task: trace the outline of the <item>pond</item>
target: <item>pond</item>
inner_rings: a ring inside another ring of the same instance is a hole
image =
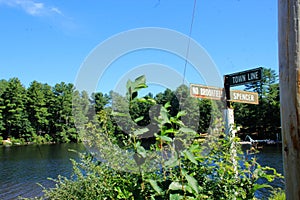
[[[46,179],[49,178],[56,178],[59,174],[61,175],[68,176],[72,170],[72,165],[69,158],[77,158],[76,153],[67,150],[72,149],[79,151],[84,151],[84,146],[80,144],[54,144],[52,145],[42,145],[22,146],[0,147],[0,199],[15,199],[19,196],[26,197],[32,197],[41,195],[43,188],[36,184],[39,183],[46,187],[50,187],[54,185],[53,181]]]
[[[43,188],[36,184],[39,183],[46,187],[50,187],[54,186],[54,182],[46,178],[56,178],[58,175],[69,176],[72,170],[72,165],[69,158],[78,159],[77,154],[68,150],[73,149],[82,152],[86,150],[82,144],[54,144],[52,145],[43,145],[0,147],[0,199],[16,199],[18,196],[27,197],[41,196]],[[258,161],[261,165],[266,165],[274,168],[278,170],[278,172],[283,173],[281,147],[279,146],[266,146],[260,153],[256,154]],[[283,182],[276,182],[273,184],[277,187],[283,187]],[[258,194],[260,196],[264,196],[263,191]]]

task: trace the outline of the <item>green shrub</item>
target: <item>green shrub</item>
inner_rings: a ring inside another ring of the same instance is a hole
[[[32,142],[36,144],[42,144],[46,143],[46,140],[42,135],[32,134]]]
[[[45,194],[43,198],[56,200],[67,199],[77,199],[81,200],[100,199],[134,199],[135,194],[133,193],[139,194],[139,185],[135,184],[138,182],[138,177],[133,176],[128,173],[120,173],[116,172],[103,164],[93,161],[93,157],[90,155],[86,155],[80,154],[81,162],[76,162],[72,159],[73,167],[73,176],[69,179],[59,176],[58,179],[54,180],[56,183],[56,187],[49,190],[44,190]]]
[[[54,188],[44,190],[45,193],[43,199],[78,199],[82,200],[89,199],[155,199],[159,200],[192,199],[248,199],[255,199],[255,192],[262,188],[273,188],[268,184],[260,184],[258,180],[263,179],[270,183],[276,178],[283,178],[274,168],[260,166],[255,159],[245,160],[240,147],[237,143],[238,139],[230,137],[217,129],[221,123],[215,122],[215,126],[202,144],[193,139],[197,136],[195,131],[185,126],[181,119],[186,113],[182,111],[178,112],[176,116],[171,116],[168,109],[170,105],[168,102],[165,106],[161,107],[155,118],[159,130],[153,134],[155,140],[148,149],[143,146],[143,141],[141,136],[150,130],[131,126],[131,131],[127,137],[117,137],[108,127],[111,113],[104,110],[98,113],[94,119],[85,125],[85,130],[81,133],[85,141],[85,145],[91,149],[97,149],[91,155],[79,154],[81,158],[79,162],[72,160],[73,166],[73,173],[71,178],[61,177],[55,180],[56,184]],[[137,99],[137,90],[146,86],[141,78],[133,82],[129,82],[127,86],[128,91],[127,96],[129,102]],[[119,111],[112,114],[119,117],[124,117],[123,123],[131,117]],[[135,121],[143,120],[139,116]],[[122,143],[122,149],[117,145]]]
[[[24,144],[24,139],[20,138],[17,138],[11,137],[11,139],[10,139],[12,143],[13,144],[17,145]]]
[[[277,189],[279,190],[274,190],[272,193],[272,194],[269,199],[270,200],[285,200],[286,198],[285,191],[281,189]]]
[[[244,163],[244,166],[237,166],[238,177],[236,174],[236,169],[233,167],[232,158],[229,152],[230,145],[225,139],[220,139],[213,150],[208,156],[201,156],[199,149],[199,144],[194,144],[187,150],[182,152],[181,156],[176,159],[166,161],[163,169],[152,172],[144,172],[140,174],[118,171],[104,163],[98,161],[91,155],[79,154],[81,158],[79,162],[72,160],[73,166],[73,173],[70,179],[60,176],[55,180],[56,184],[55,188],[49,189],[45,189],[43,199],[80,199],[84,200],[93,199],[160,199],[164,200],[169,199],[255,199],[254,193],[258,189],[271,186],[257,183],[257,179],[264,178],[271,181],[280,176],[271,168],[262,167],[254,160]],[[274,195],[273,199],[280,199],[278,195]],[[274,172],[271,175],[269,169]]]

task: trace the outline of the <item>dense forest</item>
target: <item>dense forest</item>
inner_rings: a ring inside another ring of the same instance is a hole
[[[137,101],[133,101],[129,104],[126,104],[126,98],[112,91],[108,94],[97,92],[90,95],[84,91],[77,91],[73,84],[61,82],[51,86],[47,84],[33,81],[27,89],[18,78],[12,78],[8,80],[0,80],[0,140],[9,138],[15,143],[44,143],[55,142],[59,143],[74,142],[79,142],[80,140],[75,124],[74,112],[76,112],[76,106],[81,105],[80,111],[84,110],[86,121],[91,120],[98,120],[100,125],[104,115],[108,122],[107,129],[112,133],[124,137],[126,130],[126,126],[130,126],[130,122],[126,118],[122,118],[124,126],[120,127],[117,118],[112,115],[122,109],[126,108],[130,118],[137,122],[138,126],[147,126],[153,122],[151,115],[155,115],[155,105],[165,105],[165,103],[170,102],[169,112],[171,116],[176,116],[183,106],[188,115],[183,122],[186,123],[199,133],[203,133],[207,132],[211,122],[211,117],[216,111],[215,104],[212,100],[198,99],[189,96],[189,87],[183,84],[174,91],[168,89],[155,95],[150,93]],[[237,126],[240,127],[240,134],[242,138],[247,134],[251,134],[258,138],[265,138],[276,139],[278,133],[280,133],[280,113],[278,77],[273,70],[264,68],[263,71],[263,80],[259,82],[246,85],[245,90],[250,91],[254,91],[259,93],[259,105],[232,103],[232,105],[235,110],[235,121]]]

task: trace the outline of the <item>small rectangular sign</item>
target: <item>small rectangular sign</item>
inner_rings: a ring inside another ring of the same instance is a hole
[[[190,95],[193,97],[207,99],[216,100],[220,100],[224,99],[224,90],[221,88],[196,84],[191,84],[190,87]],[[239,90],[231,90],[230,93],[230,100],[228,101],[235,102],[253,104],[259,104],[258,97],[258,93]]]
[[[253,69],[245,71],[235,73],[227,75],[225,75],[225,83],[229,84],[231,86],[243,85],[249,83],[253,82],[260,81],[262,77],[262,68],[255,68],[257,69]]]
[[[230,93],[230,99],[229,101],[242,103],[255,104],[259,104],[258,97],[258,93],[254,92],[251,92],[239,90],[231,90]]]
[[[207,86],[195,84],[191,84],[190,87],[190,94],[192,97],[208,99],[217,100],[222,100],[223,96],[223,90],[222,88]]]

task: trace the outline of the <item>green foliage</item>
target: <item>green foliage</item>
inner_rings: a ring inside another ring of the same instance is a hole
[[[104,109],[107,104],[109,103],[110,97],[106,94],[104,94],[100,92],[92,94],[92,100],[95,106],[95,111],[96,113]]]
[[[6,87],[1,96],[2,100],[0,104],[2,116],[2,126],[4,126],[4,133],[2,137],[7,138],[8,136],[17,138],[21,135],[27,132],[31,133],[32,129],[31,125],[28,119],[28,113],[26,109],[26,105],[28,99],[26,95],[26,90],[21,83],[18,78],[14,78],[9,80]]]
[[[49,109],[46,104],[45,92],[43,91],[45,90],[47,86],[38,82],[34,81],[27,90],[27,95],[28,99],[27,106],[27,111],[29,115],[29,119],[32,127],[34,128],[36,133],[38,133],[41,137],[41,134],[45,134],[46,131],[49,124],[49,120],[48,119],[50,115],[49,111],[47,110]]]
[[[24,143],[29,142],[38,144],[52,142],[75,142],[79,141],[78,133],[75,128],[75,123],[72,111],[72,97],[77,95],[82,106],[85,106],[85,110],[90,110],[90,102],[86,92],[79,93],[78,91],[75,91],[73,85],[64,83],[56,84],[54,87],[34,81],[30,85],[27,89],[21,84],[20,80],[16,78],[13,78],[7,81],[3,80],[0,81],[0,135],[5,139],[9,138],[21,139]]]
[[[130,176],[130,174],[122,173],[117,173],[102,163],[95,162],[91,155],[86,155],[80,154],[81,162],[77,162],[74,160],[72,160],[74,173],[71,179],[59,176],[57,180],[53,180],[56,182],[56,187],[50,190],[45,190],[45,194],[43,198],[56,200],[67,199],[89,200],[92,199],[133,199],[139,192],[139,186],[137,185],[138,177]]]
[[[131,101],[132,100],[137,97],[138,91],[139,90],[143,88],[146,88],[147,87],[146,83],[146,79],[145,76],[141,76],[137,78],[136,78],[134,82],[133,82],[130,80],[128,80],[126,85],[127,91],[126,96],[127,94],[127,99]]]
[[[24,138],[16,138],[13,137],[9,140],[11,140],[12,144],[19,145],[25,144],[25,142]]]
[[[154,141],[148,149],[144,146],[142,136],[149,131],[148,127],[130,126],[127,137],[120,137],[116,135],[111,123],[111,110],[107,109],[98,112],[94,118],[85,124],[83,134],[86,146],[91,149],[97,150],[88,155],[80,154],[81,160],[77,162],[72,160],[74,169],[71,178],[61,177],[55,180],[56,184],[54,188],[46,190],[43,198],[48,199],[156,199],[160,200],[187,199],[255,199],[255,192],[262,188],[272,188],[269,184],[260,184],[259,180],[264,179],[267,183],[283,177],[274,169],[260,166],[254,158],[250,160],[245,159],[241,150],[237,143],[238,139],[230,138],[219,130],[216,134],[210,134],[204,143],[200,143],[195,140],[197,134],[195,130],[185,125],[181,119],[186,115],[187,111],[181,110],[175,115],[170,111],[171,103],[168,102],[158,109],[157,113],[153,116],[158,128],[153,134]],[[128,102],[131,106],[138,101],[147,102],[147,99],[138,98],[137,92],[144,87],[144,78],[138,77],[134,83],[130,81],[127,85],[128,92],[127,94]],[[125,121],[131,119],[129,109],[122,113],[121,102],[126,103],[126,98],[116,97],[119,102],[112,114]],[[143,117],[136,116],[128,124],[142,121]],[[181,99],[187,98],[182,91]],[[212,111],[214,115],[220,114]],[[119,145],[121,140],[124,145]],[[192,109],[186,106],[187,110]],[[180,88],[185,91],[184,87]]]
[[[277,189],[279,190],[275,190],[271,193],[273,194],[269,197],[269,200],[286,200],[286,196],[284,191],[281,189]]]
[[[258,138],[266,139],[271,139],[276,140],[276,133],[280,133],[280,111],[279,90],[278,77],[274,70],[263,68],[263,72],[262,81],[256,82],[246,85],[245,90],[250,91],[257,92],[259,95],[259,105],[244,104],[236,103],[233,105],[235,110],[235,117],[237,125],[243,126],[243,132],[247,134],[258,132]]]

